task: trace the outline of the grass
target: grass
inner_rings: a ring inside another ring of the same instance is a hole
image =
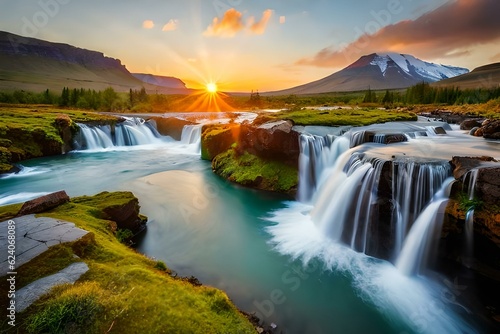
[[[49,251],[17,269],[18,289],[39,278],[56,272],[74,261],[85,261],[91,269],[74,285],[65,285],[57,287],[22,313],[17,314],[17,327],[10,330],[5,319],[1,327],[10,333],[19,332],[40,333],[44,332],[57,333],[144,333],[255,333],[254,328],[235,307],[224,292],[207,286],[195,286],[184,280],[172,278],[167,267],[163,262],[150,259],[119,242],[110,228],[110,221],[97,218],[100,210],[97,206],[97,200],[90,197],[77,198],[43,215],[73,222],[79,227],[91,232],[92,237],[84,243],[67,244],[51,247]],[[0,214],[7,217],[17,210],[16,206],[0,207]],[[2,279],[0,283],[0,293],[6,297],[6,280]],[[73,257],[75,252],[79,254],[80,260]],[[112,192],[107,197],[112,202]]]
[[[249,186],[260,189],[288,193],[293,193],[296,189],[298,182],[298,171],[296,167],[293,167],[278,161],[270,160],[266,160],[246,152],[240,155],[235,149],[231,149],[216,156],[212,162],[212,167],[217,174],[231,181],[245,186]]]
[[[60,154],[65,143],[62,136],[65,129],[69,128],[70,136],[77,131],[77,122],[100,122],[104,121],[110,123],[118,121],[116,117],[86,111],[55,108],[51,106],[41,105],[18,106],[0,105],[0,173],[4,172],[8,172],[13,168],[12,163],[31,158],[52,155]],[[67,138],[66,141],[71,141],[71,138]]]
[[[342,109],[328,110],[306,109],[288,111],[284,111],[267,115],[265,116],[277,119],[291,120],[296,125],[301,125],[342,126],[346,125],[357,126],[364,126],[377,123],[400,121],[417,121],[417,115],[405,111],[393,110],[382,110],[374,108],[364,108],[362,109]]]

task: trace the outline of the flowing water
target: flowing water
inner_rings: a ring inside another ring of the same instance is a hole
[[[226,182],[212,173],[210,163],[199,159],[199,126],[186,127],[179,142],[158,135],[153,125],[138,119],[129,119],[115,128],[81,126],[80,150],[63,156],[25,161],[21,173],[0,178],[0,204],[15,203],[63,188],[71,196],[88,195],[107,190],[130,190],[139,198],[143,213],[149,217],[148,229],[139,242],[139,251],[162,260],[180,275],[195,275],[201,282],[224,289],[237,305],[245,311],[254,312],[267,323],[275,322],[284,333],[450,333],[473,332],[474,322],[461,307],[443,298],[447,291],[443,284],[415,274],[429,251],[418,247],[418,238],[426,238],[440,224],[424,217],[436,215],[446,197],[438,192],[444,185],[449,172],[444,166],[454,150],[465,151],[456,147],[458,142],[468,147],[471,154],[495,151],[499,146],[459,136],[434,137],[408,135],[408,141],[389,145],[380,144],[382,136],[377,136],[374,143],[357,143],[351,148],[350,132],[329,129],[326,133],[304,133],[301,138],[300,201],[290,201],[278,195],[245,189]],[[368,255],[374,249],[374,222],[381,212],[382,183],[391,188],[395,189],[388,200],[396,204],[388,248],[392,253],[385,261]]]

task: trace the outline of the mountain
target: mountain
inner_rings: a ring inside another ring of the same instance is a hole
[[[468,69],[436,64],[423,61],[410,55],[391,53],[374,53],[372,54],[363,56],[355,62],[342,70],[317,81],[281,91],[266,93],[267,95],[310,94],[333,92],[360,91],[370,88],[374,90],[405,88],[423,82],[433,82],[463,74],[468,72]]]
[[[118,59],[107,57],[103,53],[80,48],[66,44],[50,42],[38,39],[24,37],[6,32],[0,31],[0,90],[9,90],[20,89],[32,91],[42,91],[46,89],[60,90],[64,87],[102,90],[111,86],[117,91],[127,91],[131,89],[140,89],[144,86],[148,92],[157,92],[169,93],[169,88],[148,84],[134,77]]]
[[[494,63],[482,66],[475,69],[469,73],[458,76],[448,79],[437,82],[432,84],[433,86],[442,87],[449,86],[458,87],[464,89],[487,88],[500,87],[500,63]]]
[[[133,76],[138,79],[145,83],[155,85],[161,87],[167,88],[172,90],[179,90],[179,92],[184,92],[189,91],[185,83],[180,79],[175,77],[167,76],[163,76],[150,74],[136,73],[132,73]]]

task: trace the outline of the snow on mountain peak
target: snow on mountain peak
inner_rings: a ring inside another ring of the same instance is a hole
[[[384,77],[390,61],[392,61],[407,74],[414,77],[421,77],[422,80],[429,82],[433,82],[463,74],[468,73],[469,69],[436,64],[423,61],[411,55],[394,53],[378,53],[374,55],[370,65],[378,65]]]

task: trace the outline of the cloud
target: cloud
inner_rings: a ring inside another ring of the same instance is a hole
[[[171,19],[163,26],[162,31],[173,31],[177,30],[179,22],[177,19]]]
[[[375,52],[388,51],[412,54],[425,59],[457,57],[469,53],[469,49],[479,44],[485,44],[500,40],[500,21],[497,16],[500,11],[500,0],[456,0],[446,4],[413,20],[402,21],[398,23],[381,27],[376,19],[367,23],[363,31],[360,27],[356,28],[358,37],[354,42],[336,47],[324,48],[311,58],[300,59],[296,64],[324,67],[338,67],[350,64],[361,56]],[[379,29],[370,35],[369,32],[378,24]]]
[[[225,12],[224,16],[220,19],[216,17],[213,20],[211,25],[207,28],[203,34],[207,36],[232,37],[245,28],[245,26],[242,20],[242,13],[233,8],[231,8]]]
[[[261,20],[259,22],[255,22],[254,16],[253,18],[252,16],[249,20],[248,28],[250,32],[254,34],[261,35],[265,32],[267,25],[273,13],[272,9],[268,9],[263,12]]]
[[[280,16],[279,19],[279,23],[282,24],[286,23],[286,17],[284,16]]]
[[[150,29],[154,28],[154,22],[151,20],[145,20],[142,25],[144,29]]]
[[[491,61],[494,62],[500,62],[500,53],[499,53],[495,55],[490,58]]]
[[[267,25],[273,13],[273,11],[269,9],[265,10],[260,21],[256,22],[253,16],[249,17],[246,25],[244,22],[243,14],[232,7],[225,12],[222,18],[215,17],[212,22],[203,33],[204,36],[212,36],[227,38],[233,37],[242,31],[246,31],[251,34],[261,35],[265,32]]]

